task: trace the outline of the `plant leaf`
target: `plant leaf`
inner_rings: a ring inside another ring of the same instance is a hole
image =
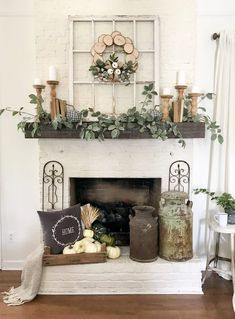
[[[219,134],[218,137],[218,141],[221,145],[224,141],[224,140],[223,136]]]
[[[212,133],[211,138],[212,141],[216,140],[217,136],[217,134],[213,134]]]
[[[111,131],[117,128],[116,127],[115,125],[110,125],[108,128],[109,131]]]
[[[120,135],[120,131],[117,129],[115,129],[111,131],[111,136],[112,138],[116,138]]]

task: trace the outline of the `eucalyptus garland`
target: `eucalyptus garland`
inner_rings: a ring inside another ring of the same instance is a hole
[[[13,116],[18,115],[23,116],[23,120],[18,123],[17,127],[24,132],[27,128],[31,130],[32,137],[36,136],[40,136],[42,127],[51,126],[56,130],[66,128],[80,130],[80,136],[82,139],[89,140],[97,138],[101,141],[105,140],[105,135],[109,134],[113,138],[118,138],[123,131],[132,130],[142,133],[146,132],[150,134],[152,138],[158,139],[163,141],[168,139],[169,134],[175,136],[180,144],[185,148],[185,143],[179,130],[177,124],[173,122],[173,115],[171,109],[168,120],[162,123],[162,113],[159,106],[149,107],[153,102],[153,97],[158,94],[154,89],[153,84],[144,86],[143,94],[144,99],[140,104],[139,108],[135,107],[129,108],[126,113],[118,115],[110,115],[96,111],[90,108],[79,111],[74,109],[71,114],[67,113],[67,117],[63,117],[59,114],[52,120],[49,113],[42,108],[43,99],[33,94],[29,95],[31,104],[36,104],[39,111],[36,115],[23,111],[23,106],[18,111],[7,108],[0,109],[0,115],[6,112],[11,112]],[[198,114],[193,118],[190,112],[191,99],[186,95],[185,100],[183,122],[204,122],[207,128],[211,133],[211,140],[218,140],[219,144],[223,143],[223,135],[222,137],[220,126],[207,115],[203,114]],[[212,94],[205,94],[202,98],[212,98]],[[205,109],[201,107],[200,109],[205,113]],[[95,121],[88,121],[92,117]]]

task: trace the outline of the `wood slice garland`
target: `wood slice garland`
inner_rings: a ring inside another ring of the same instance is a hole
[[[117,35],[118,35],[122,34],[118,31],[113,31],[111,34],[112,38],[113,38]]]
[[[134,49],[134,48],[133,44],[127,43],[124,45],[124,52],[128,54],[132,53]]]
[[[103,43],[101,43],[97,42],[94,46],[94,48],[95,52],[99,54],[104,52],[106,48],[105,44]]]
[[[133,42],[129,37],[125,37],[126,43],[133,44]]]
[[[114,45],[117,45],[116,52],[120,52],[124,51],[127,55],[125,60],[127,61],[125,62],[132,61],[134,64],[138,58],[139,54],[138,50],[134,47],[133,42],[129,37],[125,37],[118,31],[114,31],[110,34],[112,35],[106,34],[101,34],[98,38],[98,42],[97,42],[93,45],[91,49],[91,53],[93,57],[93,61],[95,64],[98,59],[99,59],[103,61],[102,55],[107,47]]]
[[[123,36],[120,31],[114,31],[110,34],[103,34],[98,37],[98,41],[92,46],[91,50],[91,54],[93,57],[93,64],[88,71],[91,71],[93,75],[101,81],[116,82],[121,82],[130,83],[130,75],[136,72],[138,66],[137,59],[139,55],[138,50],[134,46],[133,41],[128,37]],[[113,53],[109,55],[109,59],[104,60],[103,55],[105,52],[106,48],[112,46],[113,46]],[[119,61],[119,53],[124,53],[125,57],[125,61]],[[104,63],[98,63],[97,65],[97,60],[100,60]]]
[[[96,61],[99,60],[103,61],[103,57],[100,55],[96,53],[93,58],[94,63],[98,62]]]
[[[118,46],[123,46],[125,43],[126,42],[124,37],[121,35],[116,35],[114,38],[114,44],[116,44]]]
[[[99,43],[103,43],[103,40],[106,35],[107,34],[103,34],[98,37],[98,41]]]
[[[107,46],[111,46],[113,43],[113,39],[111,35],[105,35],[103,39],[104,44]]]
[[[132,54],[133,55],[134,55],[136,59],[139,57],[139,51],[135,48],[134,47]]]
[[[126,62],[132,61],[130,62],[134,63],[136,62],[136,57],[132,54],[127,54],[126,57]]]
[[[95,46],[92,46],[91,51],[90,51],[93,57],[96,53],[94,47]]]

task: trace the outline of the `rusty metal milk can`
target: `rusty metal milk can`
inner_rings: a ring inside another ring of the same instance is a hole
[[[134,206],[133,209],[135,213],[134,217],[130,216],[130,259],[140,262],[151,262],[157,259],[158,251],[158,223],[157,221],[158,217],[154,217],[153,214],[155,208],[151,206]]]
[[[190,204],[186,205],[185,201],[188,199],[188,194],[184,192],[169,191],[161,194],[160,208],[159,215],[159,256],[167,260],[174,261],[185,261],[190,259],[193,257],[192,246],[192,212]]]

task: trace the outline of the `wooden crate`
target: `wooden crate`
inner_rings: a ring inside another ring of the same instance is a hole
[[[65,265],[79,264],[98,263],[102,263],[107,261],[106,245],[102,244],[101,248],[101,252],[95,253],[89,253],[69,254],[64,254],[66,255],[60,254],[54,255],[50,253],[50,247],[45,247],[43,257],[43,266]]]

